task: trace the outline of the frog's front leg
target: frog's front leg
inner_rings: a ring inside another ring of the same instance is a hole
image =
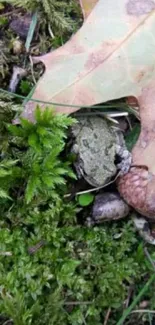
[[[124,175],[124,174],[128,173],[129,170],[131,166],[132,161],[132,157],[131,153],[127,150],[123,135],[121,131],[117,131],[116,138],[116,154],[121,160],[121,162],[117,164],[117,167],[120,171],[120,175]]]

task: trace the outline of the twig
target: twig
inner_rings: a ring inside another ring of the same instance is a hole
[[[131,113],[135,115],[138,120],[140,120],[140,115],[138,111],[134,108],[130,106],[128,106],[129,109]]]
[[[113,118],[109,115],[105,115],[105,119],[106,119],[111,122],[118,125],[120,123],[118,121]]]
[[[78,117],[83,116],[94,116],[92,115],[102,116],[106,118],[108,120],[115,124],[119,124],[119,123],[115,118],[124,116],[126,117],[128,116],[128,112],[115,112],[113,111],[105,112],[95,111],[97,112],[93,112],[79,113],[75,113],[75,117],[78,116],[76,117],[80,116]]]
[[[51,28],[50,24],[48,24],[48,30],[50,35],[53,40],[55,37]]]
[[[31,255],[35,253],[37,251],[42,247],[45,245],[45,241],[43,240],[42,240],[35,245],[28,248],[28,253]]]
[[[113,179],[115,180],[109,181],[111,182],[104,184],[106,185],[102,185],[102,186],[87,190],[83,191],[82,191],[75,193],[76,197],[78,195],[89,193],[96,191],[97,191],[108,186],[116,181],[119,176],[120,176],[121,172],[119,172],[115,178]],[[70,196],[71,195],[70,193],[63,196],[65,197],[65,198]]]
[[[111,311],[111,308],[108,308],[105,318],[104,323],[103,325],[107,325],[107,321],[108,322]]]
[[[139,310],[134,310],[130,313],[150,313],[155,314],[155,311],[154,310],[142,309],[137,309]]]
[[[131,297],[131,296],[133,292],[133,286],[132,284],[129,288],[128,293],[128,295],[124,305],[126,305],[123,307],[128,308]]]
[[[37,83],[34,75],[33,65],[33,61],[31,55],[29,55],[30,65],[31,73],[34,84],[36,84]]]
[[[0,252],[0,256],[12,256],[13,255],[12,252],[8,251],[4,252]]]
[[[75,113],[75,116],[91,116],[96,115],[107,116],[107,115],[111,117],[117,117],[128,116],[128,112],[120,112],[108,111],[106,112],[97,111],[93,112],[89,112],[83,113],[85,112],[81,113]]]
[[[15,9],[11,11],[6,13],[0,14],[0,18],[3,17],[9,16],[11,14],[17,13],[21,10],[19,9]]]
[[[10,324],[10,322],[14,322],[12,321],[14,320],[10,319],[6,321],[2,324],[5,325]]]
[[[130,117],[128,116],[126,116],[126,119],[128,123],[130,131],[133,129],[132,126],[130,119]]]
[[[13,67],[13,72],[10,82],[9,87],[9,91],[13,93],[15,93],[16,89],[18,85],[18,84],[23,77],[26,76],[27,72],[26,70],[20,67],[16,66]]]
[[[64,305],[70,306],[75,305],[90,305],[93,303],[89,301],[71,301],[69,302],[64,302]]]

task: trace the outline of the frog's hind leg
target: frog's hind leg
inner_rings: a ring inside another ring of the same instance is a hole
[[[121,162],[117,164],[117,167],[120,171],[120,175],[124,175],[124,174],[128,173],[129,170],[131,166],[132,160],[132,156],[130,152],[127,149],[124,139],[123,134],[119,131],[117,131],[116,134],[116,155],[120,158]]]
[[[141,236],[146,242],[150,244],[155,245],[155,239],[151,233],[151,228],[150,230],[149,222],[143,217],[142,216],[138,217],[134,215],[133,218],[134,224],[136,228]]]

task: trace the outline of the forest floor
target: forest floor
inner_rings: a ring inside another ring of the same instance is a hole
[[[13,125],[12,121],[19,117],[23,109],[23,104],[26,100],[45,70],[43,64],[32,65],[32,57],[42,55],[56,49],[64,44],[82,25],[83,19],[80,7],[76,0],[48,0],[39,1],[35,0],[13,1],[0,1],[0,180],[0,305],[0,325],[26,325],[31,324],[62,325],[143,325],[155,324],[154,312],[155,304],[155,253],[153,247],[145,244],[137,232],[132,221],[132,212],[122,220],[106,222],[89,227],[85,223],[86,218],[91,215],[95,197],[98,193],[118,191],[113,177],[112,183],[99,191],[92,191],[92,186],[82,178],[78,178],[75,166],[75,156],[70,151],[70,144],[72,140],[70,129],[78,115],[74,114],[73,118],[56,116],[47,110],[42,114],[40,110],[36,110],[36,125],[24,119],[19,125]],[[93,110],[93,116],[104,115],[106,121],[113,123],[117,122],[121,128],[129,150],[131,150],[139,134],[140,128],[139,121],[124,99],[118,101],[107,103],[101,106],[100,110]],[[112,121],[109,114],[115,111],[115,116]],[[88,109],[81,112],[85,115],[92,111]],[[122,111],[122,117],[118,116]]]

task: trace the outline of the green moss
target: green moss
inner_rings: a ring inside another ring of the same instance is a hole
[[[69,32],[74,32],[77,28],[79,22],[75,21],[74,17],[79,18],[81,17],[79,4],[77,1],[73,0],[60,1],[58,0],[7,0],[5,2],[14,6],[20,7],[25,9],[30,12],[38,11],[41,20],[45,22],[50,24],[51,29],[55,31],[57,36],[58,35],[62,35],[62,33],[66,31]]]
[[[0,245],[1,249],[0,256],[0,312],[4,319],[12,319],[14,325],[24,325],[31,324],[35,325],[52,324],[76,325],[80,324],[97,325],[103,324],[107,308],[111,307],[114,311],[111,324],[115,324],[122,311],[125,299],[131,286],[141,288],[140,281],[151,272],[150,265],[145,262],[142,246],[133,228],[131,221],[126,221],[104,225],[100,227],[86,228],[79,223],[76,204],[65,200],[64,195],[68,191],[67,186],[74,176],[68,161],[63,152],[67,135],[67,129],[74,121],[69,117],[61,115],[54,115],[52,110],[46,109],[43,114],[38,107],[36,113],[36,123],[34,124],[22,119],[19,126],[4,124],[6,146],[1,156],[0,165],[1,189],[7,194],[0,197]]]

